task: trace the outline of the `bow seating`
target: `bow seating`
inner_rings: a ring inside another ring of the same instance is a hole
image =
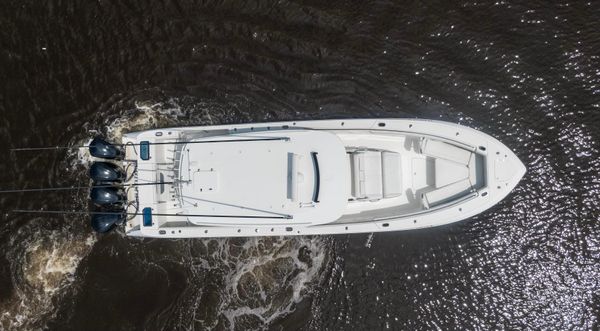
[[[402,194],[402,183],[401,160],[400,154],[393,152],[373,150],[359,150],[351,153],[348,153],[351,167],[352,190],[351,194],[353,198],[357,199],[378,200],[384,198],[389,198],[396,197]]]
[[[441,141],[427,138],[423,138],[420,143],[420,153],[427,156],[434,158],[435,172],[435,190],[422,194],[422,200],[423,206],[427,209],[457,198],[472,191],[476,181],[476,163],[475,165],[476,154],[472,151]]]

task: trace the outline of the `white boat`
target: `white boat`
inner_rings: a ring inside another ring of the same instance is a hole
[[[126,212],[129,216],[124,225],[126,234],[132,236],[166,238],[313,235],[378,232],[417,229],[443,225],[459,221],[480,213],[496,204],[510,193],[526,172],[526,168],[512,151],[493,137],[465,126],[439,121],[408,119],[345,119],[169,128],[129,133],[123,136],[124,154],[123,166],[128,168]]]

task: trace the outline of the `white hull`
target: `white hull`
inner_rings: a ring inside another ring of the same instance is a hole
[[[131,133],[124,136],[123,144],[149,142],[150,160],[139,160],[139,146],[127,146],[126,159],[137,159],[137,171],[129,183],[175,181],[174,185],[138,186],[128,191],[128,200],[138,202],[130,205],[127,212],[140,213],[145,208],[152,211],[151,221],[140,214],[132,217],[125,224],[126,234],[133,236],[166,238],[313,235],[380,232],[417,229],[454,223],[480,213],[496,204],[510,193],[525,173],[525,167],[510,149],[489,135],[460,125],[437,121],[409,119],[347,119],[170,128]],[[241,142],[222,142],[231,139],[269,139],[264,141]],[[212,141],[187,145],[181,141]],[[175,216],[175,214],[204,216]],[[176,146],[167,143],[179,141]]]

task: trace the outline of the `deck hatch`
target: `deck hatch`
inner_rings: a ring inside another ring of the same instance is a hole
[[[152,208],[150,207],[145,207],[142,212],[143,218],[143,225],[146,227],[152,226]]]
[[[149,141],[141,141],[140,144],[140,158],[145,161],[150,159],[150,145]]]

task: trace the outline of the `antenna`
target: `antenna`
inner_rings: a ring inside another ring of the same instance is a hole
[[[162,142],[150,142],[143,145],[169,145],[192,144],[217,143],[245,142],[262,141],[275,141],[279,140],[288,141],[291,139],[288,137],[265,137],[263,138],[235,139],[219,140],[184,141]],[[89,148],[89,145],[82,145],[78,146],[60,146],[38,147],[32,147],[14,148],[10,149],[11,152],[28,151],[60,150],[69,150]],[[140,146],[142,143],[129,143],[127,144],[111,144],[114,146],[124,147],[127,146]]]
[[[121,212],[117,211],[113,212],[109,211],[73,211],[51,210],[27,210],[17,209],[11,211],[15,213],[27,213],[50,214],[74,214],[87,215],[85,214],[94,215],[120,215],[137,216],[144,215],[143,213]],[[235,218],[262,219],[266,218],[271,219],[291,219],[292,215],[276,216],[243,215],[221,215],[199,214],[189,214],[167,213],[151,213],[152,216],[184,217],[196,217],[229,218]]]
[[[0,190],[0,194],[5,193],[11,193],[32,192],[55,191],[75,190],[96,188],[119,187],[141,186],[150,185],[164,185],[175,184],[178,182],[173,181],[171,182],[160,182],[138,183],[125,184],[103,185],[80,186],[66,187],[58,187],[42,188],[22,189]]]

